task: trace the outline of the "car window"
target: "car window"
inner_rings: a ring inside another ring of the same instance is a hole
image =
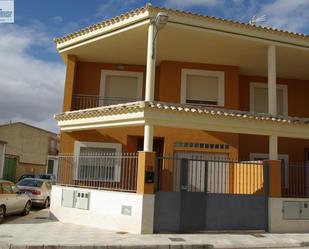
[[[43,181],[35,179],[24,179],[22,180],[16,185],[21,186],[36,187],[41,187],[43,183]]]
[[[4,194],[12,194],[13,192],[13,190],[10,183],[2,183],[2,190]]]

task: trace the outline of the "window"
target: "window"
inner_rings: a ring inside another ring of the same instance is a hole
[[[268,85],[263,83],[251,83],[250,86],[250,111],[260,113],[268,113]],[[288,102],[287,85],[277,85],[277,114],[287,116],[288,114]]]
[[[194,104],[201,105],[205,105],[224,106],[224,72],[214,71],[199,70],[189,69],[182,69],[181,82],[181,103]]]
[[[143,73],[139,72],[120,71],[114,70],[102,70],[101,75],[100,92],[100,96],[105,97],[101,105],[107,105],[114,104],[123,103],[140,100],[142,99],[143,77]]]
[[[82,180],[93,181],[97,180],[110,181],[120,181],[121,159],[117,154],[121,153],[122,149],[122,145],[117,143],[107,143],[89,142],[85,142],[77,141],[75,144],[75,152],[76,158],[75,163],[76,167],[75,174],[75,179]]]

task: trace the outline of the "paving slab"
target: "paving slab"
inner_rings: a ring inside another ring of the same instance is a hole
[[[297,234],[273,234],[265,233],[261,234],[239,233],[215,233],[183,234],[167,234],[139,235],[118,233],[90,227],[71,224],[63,223],[49,219],[49,210],[36,210],[24,217],[16,216],[7,218],[0,226],[0,249],[101,249],[210,249],[214,248],[223,249],[238,249],[285,248],[309,248],[309,233]]]

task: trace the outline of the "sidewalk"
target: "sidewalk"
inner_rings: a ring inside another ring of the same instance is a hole
[[[56,221],[52,221],[48,219],[49,214],[48,210],[32,212],[29,216],[23,217],[9,217],[0,227],[0,249],[12,248],[11,249],[33,248],[37,249],[50,248],[54,249],[59,248],[100,248],[104,249],[111,248],[128,248],[132,249],[139,248],[159,249],[202,248],[233,248],[237,249],[246,248],[297,248],[295,247],[309,248],[309,234],[235,234],[231,233],[213,234],[166,234],[142,235],[122,234],[89,227],[63,223]]]

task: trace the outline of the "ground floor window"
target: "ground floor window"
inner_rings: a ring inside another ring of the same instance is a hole
[[[122,145],[118,143],[109,143],[89,142],[77,141],[75,144],[75,179],[89,181],[120,181],[121,159],[120,154],[122,150]]]

